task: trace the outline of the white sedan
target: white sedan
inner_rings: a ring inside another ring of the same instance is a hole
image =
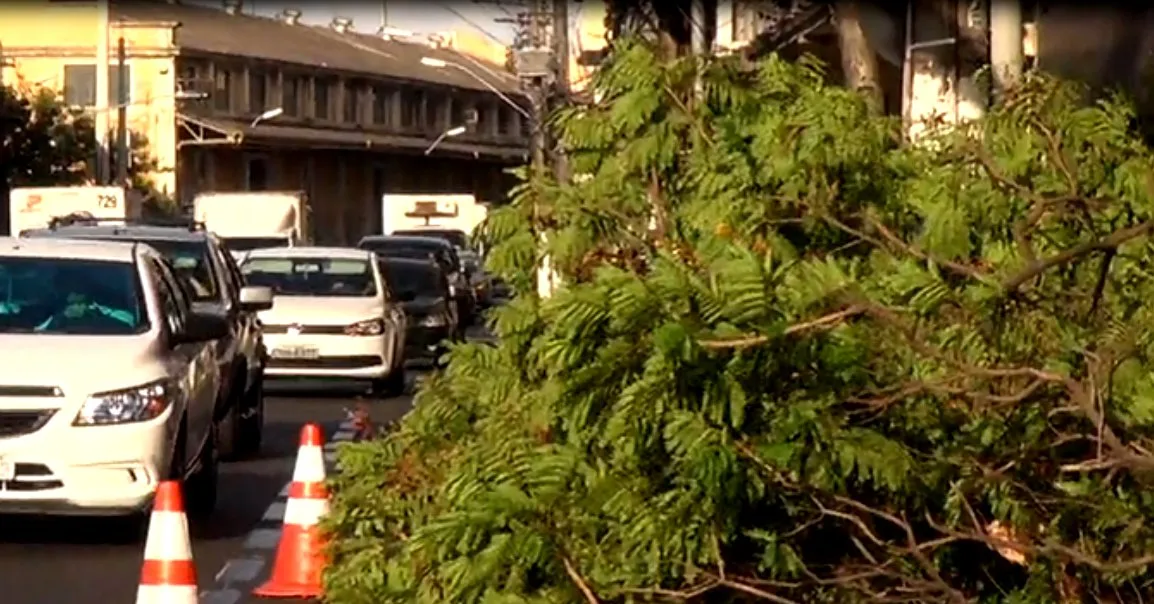
[[[259,314],[265,343],[270,357],[264,374],[268,377],[332,378],[368,380],[376,392],[399,394],[404,390],[404,338],[406,322],[403,310],[397,302],[390,299],[374,253],[360,249],[329,247],[263,248],[247,252],[240,267],[249,284],[270,287],[274,293],[273,307]]]

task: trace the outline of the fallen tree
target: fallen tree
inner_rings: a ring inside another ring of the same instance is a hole
[[[524,295],[494,316],[500,344],[457,346],[448,369],[424,383],[413,411],[387,437],[343,449],[331,518],[334,562],[325,579],[329,602],[707,602],[1136,602],[1150,594],[1154,544],[1154,441],[1150,232],[1154,225],[1154,157],[1133,131],[1134,109],[1117,98],[1089,106],[1074,86],[1034,75],[981,121],[914,149],[903,145],[893,121],[872,116],[858,94],[825,85],[817,68],[769,59],[751,71],[721,60],[706,73],[706,102],[690,103],[692,64],[662,64],[643,45],[623,45],[596,78],[603,102],[559,117],[575,173],[589,175],[563,187],[542,176],[521,186],[513,206],[494,212],[486,226],[492,264],[522,291],[531,291],[540,231],[547,233],[552,261],[568,285],[547,301]]]

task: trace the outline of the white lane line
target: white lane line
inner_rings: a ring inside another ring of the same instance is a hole
[[[281,532],[281,528],[272,529],[262,528],[257,528],[250,532],[242,548],[248,550],[258,549],[261,550],[270,550],[275,549],[279,541]]]
[[[243,595],[241,591],[233,589],[223,589],[203,592],[198,599],[200,604],[235,604],[241,601]]]
[[[277,528],[254,528],[247,537],[242,547],[244,557],[228,560],[214,578],[214,583],[222,589],[203,591],[199,598],[200,604],[236,604],[245,598],[245,592],[232,588],[231,585],[245,585],[254,581],[269,562],[269,557],[279,544],[287,498],[291,487],[291,480],[281,488],[277,496],[264,512],[260,523],[277,523]],[[330,467],[326,468],[328,473],[335,471],[336,451],[340,444],[354,439],[356,432],[354,423],[351,419],[343,421],[323,448],[325,460]]]
[[[286,503],[282,501],[276,501],[269,506],[262,517],[262,521],[279,521],[283,520]]]
[[[230,585],[238,583],[244,584],[255,579],[263,568],[265,564],[265,558],[251,557],[249,558],[233,559],[226,563],[215,579],[218,584]]]

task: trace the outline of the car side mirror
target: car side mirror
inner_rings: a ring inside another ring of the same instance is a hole
[[[172,336],[175,344],[195,343],[211,341],[226,337],[230,329],[228,321],[224,316],[214,313],[191,312],[188,316],[183,331]]]
[[[273,294],[271,288],[264,286],[255,286],[249,285],[241,288],[239,295],[239,301],[242,310],[250,312],[257,312],[267,310],[271,308],[273,304]]]

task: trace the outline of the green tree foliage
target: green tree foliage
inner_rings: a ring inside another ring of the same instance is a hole
[[[0,198],[3,208],[0,217],[0,232],[6,232],[8,221],[7,200],[10,189],[16,187],[81,185],[91,181],[96,151],[95,126],[90,118],[67,107],[52,89],[4,86],[0,90]],[[168,208],[174,204],[166,196],[156,191],[145,175],[155,169],[155,160],[148,154],[144,140],[133,136],[132,163],[129,171],[134,187],[147,195],[156,209]]]
[[[559,120],[578,178],[564,187],[543,179],[524,183],[513,205],[494,212],[486,227],[493,265],[522,290],[530,289],[540,230],[567,285],[546,301],[526,295],[494,313],[500,344],[457,346],[448,369],[424,382],[413,410],[387,437],[342,448],[332,516],[334,563],[326,577],[329,601],[344,604],[395,602],[575,603],[664,601],[741,602],[1150,602],[1154,536],[1154,394],[1150,231],[1154,226],[1154,157],[1133,133],[1134,109],[1118,99],[1086,106],[1078,88],[1033,76],[982,121],[916,147],[904,146],[893,121],[871,116],[858,94],[826,85],[816,67],[770,58],[748,71],[721,60],[709,68],[705,103],[684,101],[691,64],[661,64],[645,46],[623,46],[596,79],[602,103],[570,110]]]

